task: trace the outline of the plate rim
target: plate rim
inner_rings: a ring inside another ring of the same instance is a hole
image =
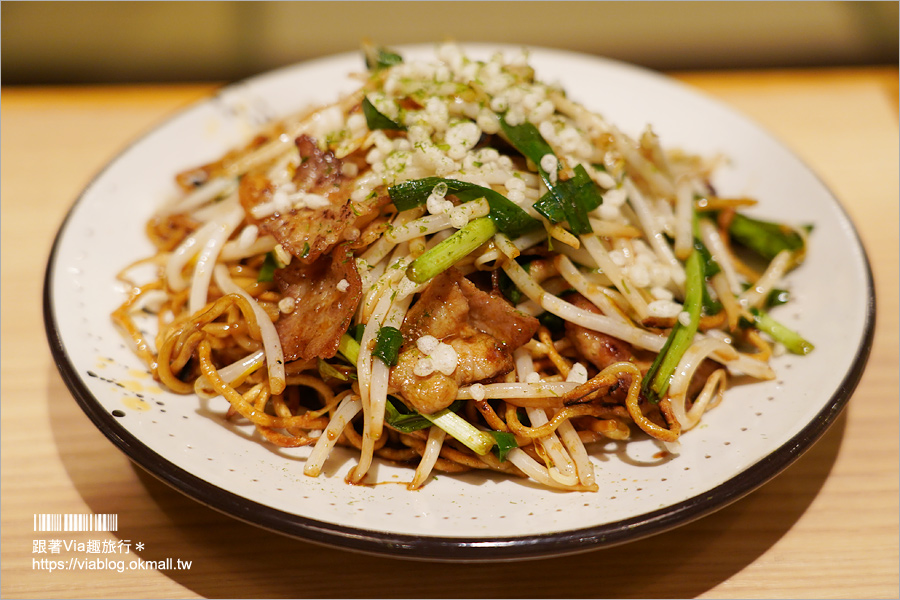
[[[690,523],[723,508],[753,492],[787,469],[828,430],[844,409],[863,375],[873,344],[877,314],[874,280],[870,260],[857,228],[834,192],[793,150],[752,119],[710,95],[656,71],[604,57],[553,48],[523,45],[516,47],[599,60],[608,65],[634,70],[671,82],[728,110],[764,133],[791,155],[819,182],[850,229],[865,267],[866,309],[862,335],[849,368],[825,405],[799,432],[758,461],[714,487],[673,504],[623,520],[577,529],[519,536],[453,537],[395,533],[330,523],[273,508],[217,486],[162,457],[124,427],[98,403],[68,355],[56,319],[53,283],[61,244],[75,212],[105,174],[126,154],[165,124],[197,108],[233,86],[242,85],[302,66],[352,55],[348,52],[329,55],[280,67],[220,87],[209,94],[166,115],[115,153],[81,190],[58,228],[47,260],[42,291],[42,307],[45,332],[54,362],[69,392],[94,425],[133,462],[159,480],[196,501],[223,514],[275,533],[330,547],[376,555],[416,560],[455,562],[506,561],[568,555],[635,541]],[[508,49],[511,44],[474,44],[463,45]]]

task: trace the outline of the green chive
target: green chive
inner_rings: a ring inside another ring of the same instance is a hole
[[[686,279],[686,288],[683,308],[690,316],[689,325],[684,325],[677,319],[663,348],[655,359],[642,384],[642,391],[648,400],[655,403],[664,397],[669,385],[670,379],[685,352],[689,348],[698,329],[701,312],[704,283],[702,260],[699,251],[693,250],[685,263]]]
[[[421,179],[408,181],[392,186],[388,190],[390,198],[399,211],[408,210],[425,204],[435,186],[443,182],[447,187],[447,194],[455,195],[460,201],[465,202],[485,197],[490,207],[489,219],[493,220],[498,230],[514,238],[519,236],[540,226],[540,222],[531,217],[520,207],[501,194],[489,188],[462,181],[437,177],[428,177]]]
[[[373,131],[378,130],[406,130],[406,127],[394,121],[382,113],[369,101],[367,97],[363,97],[362,106],[363,113],[366,119],[368,128]]]
[[[321,358],[317,358],[317,369],[323,380],[330,378],[334,378],[343,381],[348,381],[347,375],[325,361]]]
[[[731,220],[728,230],[729,234],[734,241],[756,253],[769,262],[783,250],[798,251],[804,249],[804,239],[797,231],[783,224],[751,218],[737,212]]]
[[[512,433],[496,431],[488,431],[492,436],[496,443],[495,453],[500,462],[504,462],[509,451],[518,447],[515,437]]]
[[[793,354],[804,355],[808,354],[814,350],[814,345],[805,339],[796,332],[784,325],[774,319],[765,312],[754,307],[751,311],[755,320],[754,324],[756,328],[772,337],[774,340],[784,345],[787,350]]]
[[[421,284],[426,282],[447,269],[489,240],[497,231],[497,225],[488,217],[482,217],[471,221],[452,235],[431,248],[414,260],[410,266],[407,275],[413,282]]]
[[[378,358],[388,366],[394,366],[397,362],[399,353],[399,349],[403,341],[402,334],[396,327],[386,326],[380,328],[377,335],[375,345],[372,351],[372,355]]]
[[[376,71],[399,64],[403,62],[401,55],[383,47],[372,47],[365,48],[365,61],[367,69],[372,71]]]
[[[504,118],[500,118],[501,127],[505,136],[514,147],[535,165],[548,190],[546,194],[534,204],[535,209],[553,223],[568,222],[570,230],[577,235],[593,232],[587,216],[589,212],[599,206],[602,201],[599,191],[582,165],[576,165],[572,178],[560,182],[541,167],[541,159],[548,154],[555,156],[551,147],[532,123],[527,122],[514,126],[509,125]]]
[[[342,335],[340,340],[338,350],[351,364],[356,365],[360,349],[360,345],[358,340],[348,333]]]
[[[271,282],[274,278],[274,273],[276,269],[284,268],[284,266],[276,256],[274,252],[270,251],[265,256],[264,262],[259,271],[257,281],[260,282]]]
[[[479,455],[487,454],[495,444],[495,439],[490,433],[480,430],[450,409],[445,409],[431,415],[422,415],[427,419]]]

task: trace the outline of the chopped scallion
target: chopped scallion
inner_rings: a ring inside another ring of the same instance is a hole
[[[403,433],[408,433],[426,428],[432,425],[431,421],[415,411],[410,409],[399,400],[389,395],[385,407],[385,423],[391,427]],[[447,409],[454,412],[458,411],[461,407],[464,401],[458,399]]]
[[[551,146],[546,141],[535,126],[531,123],[526,121],[518,125],[511,125],[501,116],[500,122],[503,133],[509,142],[524,156],[533,162],[543,177],[549,180],[549,174],[541,168],[542,158],[548,154],[554,154]]]
[[[409,408],[397,399],[389,396],[385,405],[385,423],[392,428],[404,433],[409,433],[435,425],[480,455],[486,454],[496,445],[499,460],[504,461],[508,452],[517,446],[514,434],[505,432],[480,430],[457,414],[465,402],[461,400],[455,401],[447,408],[430,415],[421,414]]]
[[[515,126],[510,125],[501,117],[501,127],[505,136],[518,151],[535,165],[549,191],[534,205],[535,209],[553,223],[567,221],[572,232],[578,235],[592,232],[587,213],[601,204],[602,198],[596,186],[582,165],[578,165],[573,169],[574,175],[569,180],[558,181],[555,174],[551,175],[541,166],[543,157],[549,155],[555,156],[551,146],[547,143],[533,124],[527,121]]]
[[[814,345],[805,339],[795,331],[775,320],[764,311],[756,308],[750,310],[754,317],[756,328],[772,337],[776,341],[782,344],[791,353],[800,355],[804,355],[808,354],[814,350]]]
[[[369,45],[364,48],[366,67],[372,71],[376,71],[402,63],[403,59],[399,54],[383,47],[376,47]]]
[[[642,384],[642,392],[649,401],[655,403],[664,397],[669,385],[670,379],[686,350],[691,344],[699,326],[702,305],[703,289],[705,285],[701,254],[693,249],[685,264],[686,278],[685,300],[682,306],[690,318],[688,326],[677,320],[664,346],[655,359]]]
[[[721,271],[721,267],[715,260],[707,248],[699,238],[695,236],[694,241],[694,249],[700,254],[702,272],[705,280],[717,274]],[[710,293],[708,286],[704,280],[703,287],[702,309],[705,314],[712,315],[717,314],[722,308],[721,302],[713,299]]]
[[[274,273],[276,269],[284,268],[284,266],[272,250],[266,253],[264,261],[258,273],[257,282],[271,282],[274,278]]]
[[[373,131],[378,130],[405,130],[406,127],[394,121],[382,113],[369,101],[367,97],[364,97],[362,103],[362,109],[369,129]]]
[[[482,217],[471,221],[452,235],[431,248],[414,260],[410,266],[407,275],[414,283],[424,283],[447,269],[489,240],[497,231],[497,227],[491,217]]]
[[[737,212],[731,220],[728,229],[729,234],[734,241],[756,253],[769,262],[783,250],[800,251],[804,249],[804,238],[794,229],[782,224],[751,218]]]
[[[570,230],[577,235],[593,232],[588,219],[588,213],[598,207],[602,202],[602,198],[597,187],[582,165],[577,165],[574,169],[574,176],[569,179],[558,182],[532,206],[552,223],[568,222]]]
[[[496,442],[496,448],[495,452],[500,462],[504,462],[509,451],[518,447],[515,437],[512,433],[507,432],[493,431],[493,430],[489,432]]]
[[[433,189],[439,184],[446,184],[447,194],[454,195],[462,202],[483,198],[487,200],[490,210],[488,217],[494,222],[498,230],[513,238],[518,237],[538,227],[540,223],[529,215],[520,207],[501,194],[489,188],[462,181],[437,177],[429,177],[421,179],[408,181],[392,186],[388,190],[390,198],[398,210],[403,211],[425,204]]]
[[[480,430],[460,416],[448,408],[429,415],[421,415],[479,455],[487,454],[495,444],[495,437],[487,432]]]
[[[372,355],[378,358],[388,366],[392,366],[396,364],[399,356],[399,349],[402,344],[403,340],[401,332],[397,328],[390,326],[386,326],[380,328],[376,337],[375,345],[372,351]]]
[[[351,364],[355,365],[357,362],[360,349],[360,344],[353,336],[348,333],[342,335],[340,340],[338,350]]]
[[[349,379],[347,375],[339,370],[338,369],[321,358],[317,358],[317,369],[321,377],[325,380],[329,378],[334,378],[343,381],[348,381]]]
[[[781,305],[787,303],[790,299],[790,292],[787,290],[779,288],[772,288],[767,296],[765,304],[766,307],[771,307]]]

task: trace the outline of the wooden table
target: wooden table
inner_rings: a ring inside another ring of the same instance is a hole
[[[89,421],[70,396],[54,366],[43,332],[41,305],[42,279],[53,236],[80,190],[123,146],[182,106],[214,91],[213,85],[3,89],[2,102],[2,595],[7,598],[36,597],[625,597],[896,598],[898,594],[898,122],[896,69],[689,73],[675,75],[753,117],[799,154],[837,194],[858,228],[873,264],[878,300],[877,331],[869,365],[848,407],[830,431],[800,460],[760,490],[713,515],[673,531],[624,546],[563,558],[490,565],[449,565],[409,562],[357,555],[291,540],[241,523],[194,502],[136,469]],[[111,543],[124,539],[146,544],[145,560],[177,557],[191,561],[191,569],[178,571],[46,571],[35,567],[33,513],[118,513],[121,523],[118,533],[91,536]]]

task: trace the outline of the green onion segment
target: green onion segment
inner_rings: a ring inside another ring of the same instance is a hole
[[[473,220],[447,238],[425,252],[412,262],[407,272],[407,277],[414,282],[419,284],[424,283],[444,271],[489,240],[498,231],[495,222],[489,217],[483,217]]]
[[[701,254],[695,249],[690,254],[685,264],[686,275],[684,309],[690,317],[688,325],[683,324],[680,319],[676,321],[666,342],[654,361],[643,382],[642,391],[645,397],[652,402],[658,402],[665,394],[672,376],[685,351],[689,348],[698,329],[702,308],[703,290],[705,283]]]
[[[496,442],[496,454],[500,462],[504,462],[509,451],[518,447],[515,437],[512,433],[496,431],[493,430],[489,432]]]
[[[264,261],[258,273],[257,280],[259,282],[271,282],[274,278],[274,273],[276,269],[284,268],[284,266],[272,250],[266,253]]]
[[[369,101],[365,96],[362,101],[362,109],[367,123],[367,127],[371,130],[405,130],[406,127],[394,121],[382,113]]]
[[[814,345],[805,339],[796,332],[777,321],[770,316],[765,311],[755,308],[750,310],[754,317],[754,324],[756,328],[772,337],[774,340],[784,345],[787,350],[793,354],[804,355],[808,354],[814,350]]]
[[[497,442],[491,433],[480,430],[448,408],[429,415],[421,415],[433,424],[437,426],[479,455],[486,455]]]
[[[394,366],[397,362],[399,354],[399,349],[402,344],[403,340],[401,332],[397,328],[389,326],[379,328],[374,347],[372,351],[372,355],[380,359],[386,366]]]
[[[503,461],[510,449],[517,447],[514,434],[505,432],[480,430],[457,414],[464,404],[463,400],[457,400],[447,408],[430,415],[421,414],[410,409],[400,401],[389,396],[385,406],[385,422],[389,426],[406,434],[435,425],[480,455],[484,455],[496,446],[499,460]]]
[[[508,124],[505,119],[501,118],[501,127],[508,141],[524,156],[534,163],[548,190],[534,205],[535,209],[553,223],[567,221],[573,234],[582,235],[593,231],[588,219],[588,213],[601,204],[602,198],[597,187],[591,179],[582,165],[578,165],[573,169],[574,175],[569,180],[559,181],[541,167],[542,158],[547,155],[555,155],[552,149],[532,123],[527,122],[514,126]]]
[[[399,64],[403,62],[402,56],[386,48],[382,47],[374,47],[368,44],[364,49],[364,56],[367,69],[372,71],[376,71]]]
[[[346,333],[341,336],[338,348],[338,352],[346,358],[351,364],[356,365],[360,349],[360,344],[351,334]]]
[[[489,188],[457,180],[437,177],[429,177],[421,179],[408,181],[392,186],[388,190],[390,198],[400,212],[425,204],[434,187],[441,183],[447,184],[447,194],[455,195],[462,202],[483,198],[487,200],[490,210],[488,217],[494,222],[498,230],[513,238],[518,237],[540,226],[540,222],[530,216],[520,207],[501,194]]]
[[[795,252],[804,250],[805,244],[803,236],[795,230],[779,223],[760,220],[745,216],[740,213],[735,213],[729,224],[728,230],[729,234],[734,241],[751,250],[769,262],[783,250],[789,250]]]
[[[321,358],[317,358],[317,369],[322,379],[333,378],[343,381],[348,381],[349,377],[345,374]]]

